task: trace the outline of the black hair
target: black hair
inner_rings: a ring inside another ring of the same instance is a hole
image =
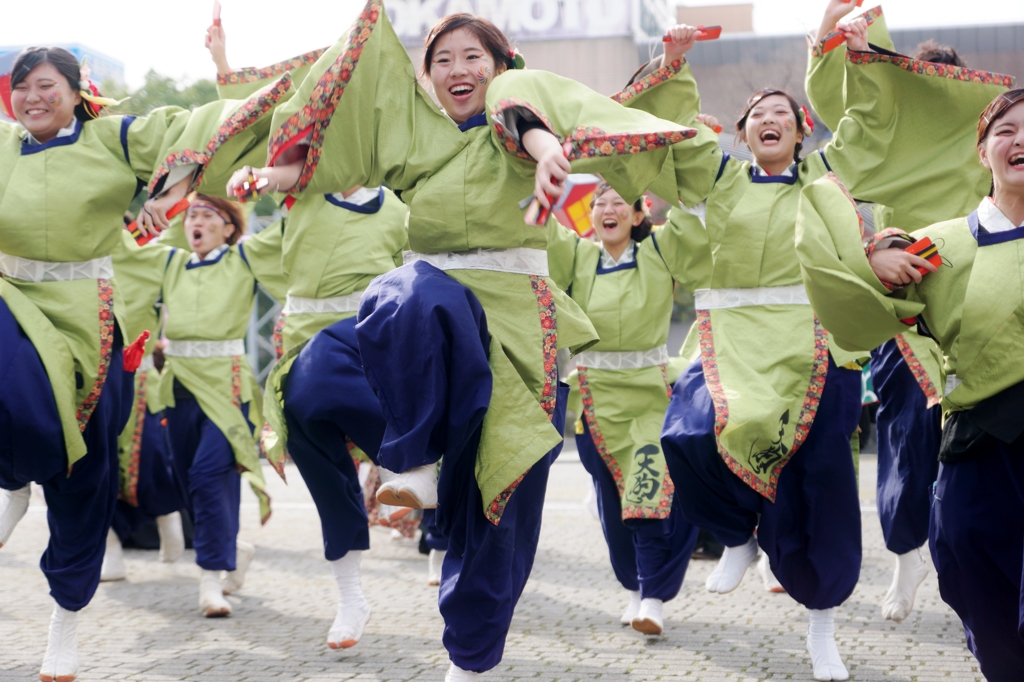
[[[640,242],[650,236],[653,230],[653,223],[650,215],[645,210],[646,197],[642,196],[632,204],[633,212],[641,212],[645,215],[643,219],[638,225],[631,227],[631,239],[636,242]],[[594,197],[591,202],[591,209],[595,205],[596,199],[608,191],[613,189],[608,183],[600,182],[594,192]]]
[[[954,48],[950,46],[940,44],[930,39],[921,43],[917,46],[914,58],[917,60],[961,67],[966,67],[967,64]]]
[[[798,129],[803,133],[803,120],[804,114],[800,105],[791,95],[784,91],[770,88],[766,88],[755,92],[748,100],[740,117],[736,123],[736,131],[739,136],[744,131],[745,125],[751,111],[756,104],[768,96],[779,95],[786,97],[790,105],[797,122]],[[794,151],[794,161],[798,163],[801,161],[800,154],[802,150],[802,141],[797,141]]]
[[[72,93],[80,93],[81,70],[77,58],[68,50],[58,47],[30,47],[24,49],[17,57],[12,68],[10,84],[12,89],[26,79],[31,71],[42,63],[51,63],[67,81]],[[84,100],[74,108],[74,115],[80,121],[85,122],[94,118],[86,108],[90,104]]]

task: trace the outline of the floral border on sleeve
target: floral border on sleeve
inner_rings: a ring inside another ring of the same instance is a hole
[[[903,56],[895,56],[870,52],[861,52],[847,51],[847,61],[856,65],[864,65],[874,63],[889,63],[915,74],[990,85],[994,85],[1011,88],[1016,80],[1013,76],[955,66],[918,60]]]
[[[80,430],[84,432],[89,421],[96,408],[106,381],[112,356],[115,327],[115,320],[113,312],[113,287],[109,279],[97,279],[98,294],[99,346],[100,361],[95,383],[79,408],[76,415]]]
[[[845,186],[833,172],[829,172],[826,177],[834,182],[851,203],[857,216],[861,237],[864,238],[865,232],[863,215],[862,217],[859,207],[855,199]]]
[[[383,10],[381,0],[369,0],[351,30],[344,50],[318,81],[311,94],[309,102],[285,122],[271,138],[268,157],[272,164],[280,154],[306,135],[311,134],[307,156],[298,182],[289,194],[298,194],[308,185],[320,160],[324,136],[339,101],[351,79],[365,44],[373,33]]]
[[[668,65],[664,66],[642,78],[633,82],[621,91],[611,96],[612,101],[622,104],[631,100],[648,90],[671,79],[681,71],[685,62],[685,58],[675,60]]]
[[[813,45],[811,52],[813,58],[820,58],[827,54],[825,50],[825,46],[828,42],[843,34],[838,31],[833,31],[822,40]],[[870,24],[876,19],[883,15],[882,7],[878,6],[853,18],[856,19],[864,18]]]
[[[202,151],[187,149],[170,154],[160,165],[149,183],[148,190],[151,196],[162,179],[169,175],[172,170],[180,166],[194,164],[199,165],[199,171],[193,179],[189,191],[194,191],[200,184],[205,167],[219,148],[230,139],[248,128],[261,118],[276,105],[291,87],[292,81],[290,74],[285,74],[279,80],[248,99],[240,106],[223,122]]]
[[[942,396],[937,390],[928,373],[902,334],[894,338],[901,353],[919,386],[926,396],[928,409],[942,403]]]
[[[148,373],[142,372],[138,377],[138,387],[136,393],[135,421],[132,434],[125,481],[120,499],[133,507],[138,507],[138,485],[140,466],[142,440],[147,410],[147,391]]]
[[[283,75],[285,73],[314,64],[328,49],[323,48],[308,52],[263,68],[248,67],[226,74],[218,74],[217,85],[236,85],[256,82]]]

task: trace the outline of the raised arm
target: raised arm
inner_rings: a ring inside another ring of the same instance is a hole
[[[227,54],[227,38],[223,24],[213,24],[207,28],[205,44],[217,69],[217,84],[218,96],[222,99],[246,99],[261,89],[271,84],[286,73],[290,73],[294,84],[301,84],[317,60],[326,52],[326,48],[311,51],[266,67],[246,67],[236,71],[230,66]]]

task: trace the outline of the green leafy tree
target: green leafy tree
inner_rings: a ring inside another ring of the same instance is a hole
[[[102,89],[105,95],[118,99],[129,98],[126,102],[115,108],[113,113],[128,113],[138,115],[144,115],[156,108],[166,106],[176,106],[191,109],[218,99],[216,84],[209,79],[201,79],[187,85],[175,79],[150,70],[145,77],[145,82],[142,87],[132,92],[109,81],[103,84]]]

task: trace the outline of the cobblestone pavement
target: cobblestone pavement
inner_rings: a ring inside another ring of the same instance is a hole
[[[173,566],[159,563],[155,552],[126,550],[129,580],[101,585],[78,625],[82,682],[105,680],[164,681],[366,680],[370,681],[443,680],[448,658],[440,642],[442,623],[436,608],[436,589],[426,586],[426,562],[412,541],[394,541],[385,528],[372,531],[373,549],[363,558],[364,586],[374,612],[361,644],[339,653],[324,644],[336,607],[336,589],[322,553],[319,520],[299,474],[292,466],[287,487],[267,469],[276,507],[271,522],[261,529],[254,498],[246,491],[243,501],[241,537],[257,545],[257,554],[243,591],[229,598],[236,610],[230,619],[205,620],[198,613],[198,572],[192,551]],[[713,563],[693,561],[679,597],[666,606],[666,636],[648,639],[617,622],[626,600],[611,571],[599,525],[581,503],[590,481],[573,452],[566,452],[553,468],[537,561],[514,618],[503,662],[487,678],[498,680],[711,680],[812,679],[804,642],[806,612],[788,596],[766,593],[753,567],[738,590],[728,595],[711,595],[702,588]],[[934,571],[923,583],[913,615],[901,625],[883,621],[878,605],[890,582],[893,559],[884,549],[873,503],[874,459],[862,459],[865,555],[860,585],[836,616],[839,647],[854,680],[983,680],[966,648],[958,618],[939,598]],[[41,499],[33,498],[33,507],[0,555],[0,680],[34,680],[43,654],[52,602],[37,562],[48,538]]]

